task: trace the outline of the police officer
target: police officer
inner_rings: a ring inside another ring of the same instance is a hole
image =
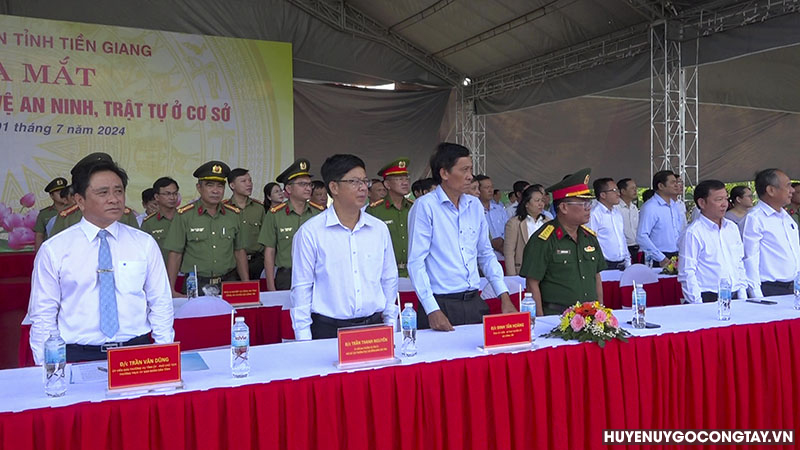
[[[54,224],[50,232],[47,237],[51,237],[67,228],[79,222],[83,216],[82,212],[76,203],[58,213]],[[101,152],[97,152],[86,156],[77,163],[71,170],[71,175],[74,180],[76,174],[81,167],[88,163],[100,161],[114,162],[110,155]],[[139,224],[133,211],[126,206],[123,211],[123,215],[119,222],[135,228],[139,228]]]
[[[240,210],[236,207],[222,202],[230,169],[225,163],[218,161],[209,161],[198,168],[192,175],[199,180],[196,187],[200,196],[198,200],[179,208],[162,247],[169,251],[167,267],[170,285],[174,287],[179,269],[187,274],[197,269],[198,290],[202,293],[205,286],[220,286],[222,282],[236,280],[238,275],[240,280],[249,281],[248,267],[239,217]],[[172,295],[181,296],[176,291]],[[185,285],[181,291],[185,292]]]
[[[291,251],[293,238],[299,227],[309,219],[323,210],[322,206],[309,201],[312,193],[312,186],[309,161],[305,159],[298,159],[278,176],[276,180],[283,184],[288,196],[288,200],[270,209],[266,214],[258,242],[264,246],[264,266],[267,290],[286,290],[291,289],[291,272],[292,262]]]
[[[151,235],[157,242],[161,251],[166,267],[169,251],[163,248],[163,243],[167,236],[169,228],[176,213],[179,200],[179,187],[177,182],[173,179],[169,177],[162,177],[154,182],[153,187],[154,194],[157,205],[157,211],[147,216],[142,222],[141,229]]]
[[[552,194],[556,218],[543,226],[532,235],[525,248],[519,274],[526,278],[527,290],[531,292],[537,304],[537,314],[542,315],[561,314],[565,309],[579,301],[603,301],[600,272],[607,267],[595,232],[584,225],[590,221],[591,201],[592,197],[588,187],[590,169],[584,169],[566,177],[560,182],[548,188],[547,192]]]
[[[251,197],[253,186],[252,179],[247,169],[235,168],[227,177],[229,186],[233,192],[232,196],[225,202],[240,209],[241,229],[248,262],[248,272],[251,280],[259,280],[264,267],[264,247],[258,240],[265,215],[265,210],[262,202]]]
[[[384,222],[389,229],[397,265],[399,277],[408,277],[407,263],[408,245],[408,215],[413,202],[405,197],[409,193],[410,185],[408,171],[409,158],[400,158],[389,163],[380,169],[377,174],[383,178],[383,183],[387,190],[387,195],[382,199],[372,202],[366,211]]]
[[[69,204],[69,199],[62,197],[62,191],[68,187],[68,183],[66,179],[62,177],[54,178],[43,190],[48,193],[53,203],[51,205],[40,210],[35,224],[33,230],[35,233],[35,244],[34,242],[35,251],[37,251],[47,236],[46,226],[49,220],[57,215],[61,211],[67,208]]]

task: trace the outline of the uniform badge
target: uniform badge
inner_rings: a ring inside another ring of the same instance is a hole
[[[307,170],[307,165],[305,161],[301,161],[299,167],[300,165],[300,169],[304,171]]]
[[[212,168],[212,173],[217,174],[221,174],[222,172],[222,167],[219,165],[214,165]]]
[[[393,223],[393,220],[384,220],[384,222],[387,226],[388,225]]]
[[[585,253],[586,252],[594,252],[596,248],[590,245],[589,245],[584,248]]]
[[[197,228],[190,228],[190,232],[202,232],[204,231],[204,227],[201,227]]]
[[[585,177],[583,184],[588,185],[588,182],[590,178],[590,176],[588,173]]]
[[[400,168],[405,168],[406,166],[406,162],[404,161],[399,161],[398,166]]]

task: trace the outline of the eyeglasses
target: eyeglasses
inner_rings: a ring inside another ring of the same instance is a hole
[[[589,199],[584,201],[567,201],[563,202],[569,205],[574,205],[583,206],[583,209],[587,210],[592,208],[591,207],[592,203]]]
[[[309,188],[314,184],[311,182],[294,182],[292,183],[288,183],[291,185],[296,185],[300,187],[301,188]]]
[[[372,184],[372,180],[364,178],[366,179],[347,179],[335,180],[335,182],[340,183],[345,183],[349,184],[353,188],[358,189],[362,185],[367,186],[365,187],[370,188]]]
[[[610,192],[618,192],[620,191],[616,188],[613,188],[613,189],[602,191],[601,192],[601,193]]]
[[[171,197],[176,197],[180,194],[176,191],[174,192],[164,192],[158,193],[156,194],[160,196]]]

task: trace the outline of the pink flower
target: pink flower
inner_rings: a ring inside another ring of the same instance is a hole
[[[21,205],[28,208],[33,207],[35,204],[36,198],[34,194],[32,193],[27,193],[19,200]]]
[[[21,249],[27,245],[30,245],[34,243],[34,232],[30,229],[22,227],[17,227],[10,232],[8,236],[8,244],[9,248],[17,250]]]
[[[23,226],[30,229],[33,229],[36,223],[37,218],[40,211],[33,209],[28,211],[23,218]]]
[[[16,228],[23,226],[23,218],[21,214],[17,213],[11,213],[4,216],[0,225],[7,231],[10,232]]]
[[[619,327],[619,323],[617,318],[615,316],[611,316],[608,320],[608,325],[614,328],[618,328]]]
[[[585,325],[585,321],[584,317],[578,314],[577,314],[571,319],[570,324],[573,330],[573,331],[577,332],[581,330]]]
[[[595,314],[594,313],[594,318],[600,323],[605,323],[608,317],[604,310],[597,310]]]

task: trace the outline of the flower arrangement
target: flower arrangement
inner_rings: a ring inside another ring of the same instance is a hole
[[[670,258],[669,262],[663,269],[661,273],[669,275],[678,275],[678,256],[674,256]]]
[[[23,214],[25,208],[32,208],[35,204],[35,195],[32,193],[28,193],[20,198],[19,202],[22,207],[19,213],[15,213],[11,207],[3,203],[0,203],[0,227],[8,233],[7,238],[7,244],[10,249],[15,250],[19,250],[34,243],[34,238],[35,234],[33,230],[38,215],[38,211],[34,209],[30,209],[27,213]]]
[[[562,315],[559,324],[543,337],[559,337],[565,340],[577,340],[581,342],[596,342],[600,347],[604,347],[606,340],[617,339],[627,343],[626,337],[631,334],[621,328],[617,318],[613,315],[612,310],[596,301],[592,302],[578,303],[568,308]]]

